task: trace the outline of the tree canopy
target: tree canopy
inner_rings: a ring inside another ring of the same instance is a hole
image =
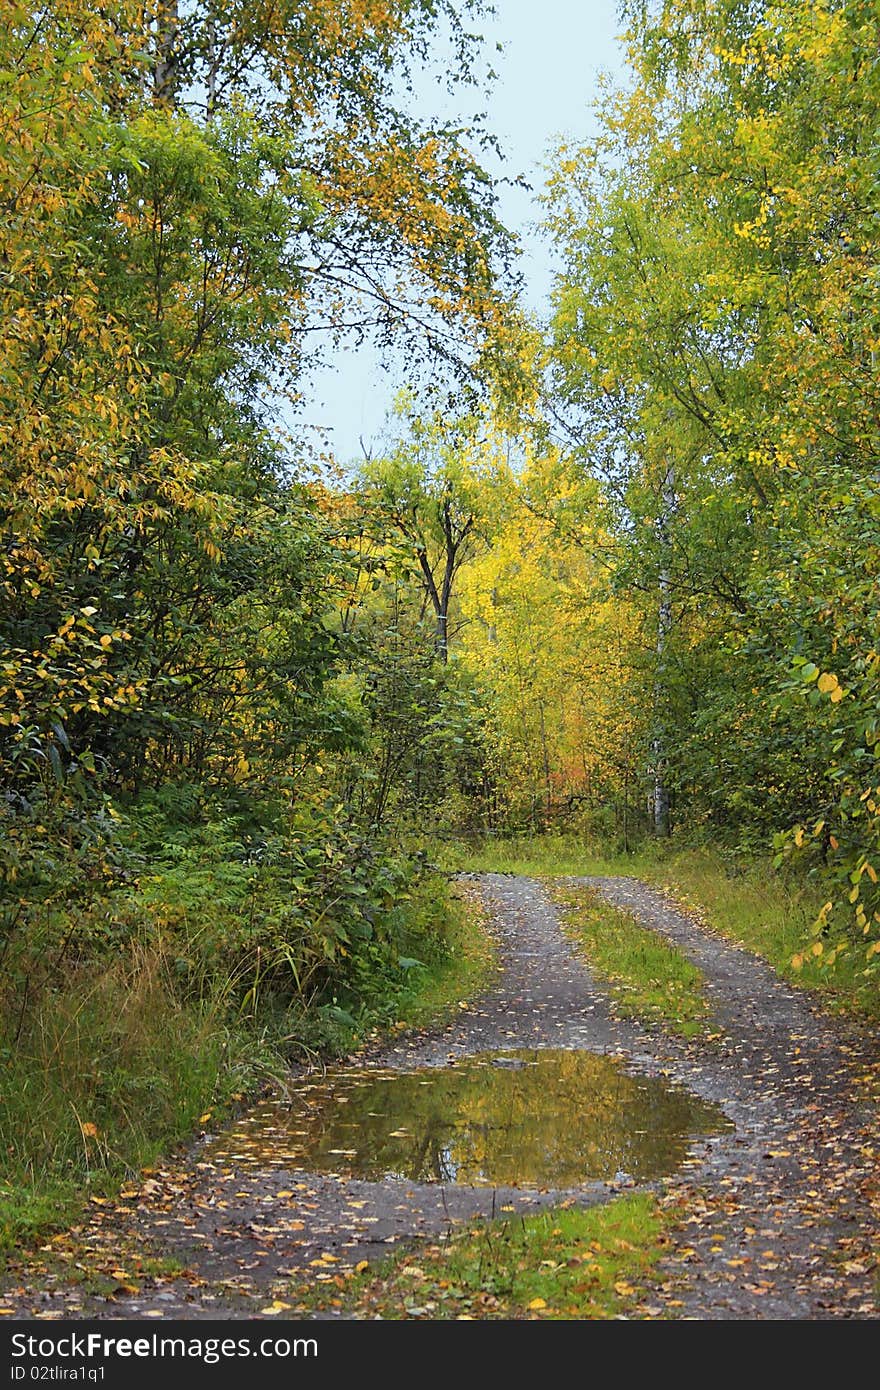
[[[439,81],[468,89],[484,81],[479,0],[263,0],[245,5],[204,0],[14,0],[0,36],[0,288],[5,330],[0,347],[0,884],[5,938],[21,970],[130,933],[158,863],[167,900],[159,917],[180,931],[225,864],[234,901],[218,950],[253,1006],[262,987],[344,1011],[379,971],[398,972],[407,895],[437,840],[567,828],[627,849],[651,834],[775,854],[777,870],[814,876],[822,901],[811,952],[880,954],[880,654],[878,650],[878,13],[867,0],[625,0],[630,83],[601,95],[596,139],[556,151],[543,200],[558,271],[545,325],[529,320],[517,297],[516,237],[502,225],[488,159],[493,133],[436,117],[415,99],[415,74],[433,63]],[[305,374],[319,357],[367,336],[407,365],[407,388],[386,440],[356,467],[315,466],[294,430]],[[203,958],[188,939],[178,955],[186,979]]]

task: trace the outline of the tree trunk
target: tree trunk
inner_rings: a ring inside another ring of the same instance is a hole
[[[546,822],[549,826],[552,803],[552,791],[549,752],[547,740],[543,701],[539,700],[540,735],[546,811]]]
[[[176,99],[178,56],[176,51],[179,34],[179,0],[158,0],[155,13],[156,33],[156,58],[153,70],[153,100],[157,105],[173,107]]]
[[[670,832],[670,800],[667,782],[668,751],[663,730],[663,710],[666,700],[666,672],[668,641],[672,622],[671,587],[669,556],[670,543],[669,524],[675,508],[674,467],[669,463],[661,487],[661,510],[658,529],[664,554],[659,575],[658,594],[657,660],[655,682],[654,716],[655,728],[652,744],[653,766],[653,821],[655,835],[666,838]]]

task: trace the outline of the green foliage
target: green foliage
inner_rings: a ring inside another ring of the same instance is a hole
[[[357,637],[354,668],[359,678],[359,709],[368,734],[361,756],[346,756],[343,777],[344,798],[364,824],[377,827],[394,824],[418,835],[430,827],[441,834],[459,828],[470,812],[468,799],[483,779],[487,740],[486,722],[478,693],[467,672],[454,662],[447,665],[438,660],[434,631],[401,615],[395,625],[386,628],[377,614],[377,621],[365,620]]]
[[[367,298],[385,336],[420,334],[423,351],[436,347],[459,362],[487,347],[485,335],[502,330],[503,303],[494,274],[505,262],[508,238],[493,215],[491,185],[453,133],[406,118],[391,99],[394,83],[442,21],[456,37],[454,72],[470,81],[473,46],[453,7],[367,4],[340,27],[333,6],[314,0],[307,23],[280,25],[263,13],[220,16],[213,4],[190,6],[179,27],[146,23],[141,6],[122,0],[94,15],[75,0],[43,10],[24,1],[1,38],[0,67],[16,93],[1,170],[11,195],[3,315],[17,327],[4,346],[0,390],[3,453],[0,776],[26,795],[40,780],[63,782],[69,760],[85,785],[101,775],[126,791],[169,776],[216,774],[268,722],[274,759],[301,759],[303,725],[331,740],[337,733],[319,695],[336,651],[324,625],[329,574],[343,560],[315,519],[315,489],[292,484],[293,461],[271,422],[278,398],[294,396],[310,314],[337,328]],[[400,286],[409,279],[417,291],[418,330]]]
[[[877,322],[874,253],[878,167],[875,141],[877,13],[861,0],[806,6],[787,0],[741,5],[731,0],[664,0],[656,6],[626,5],[634,83],[628,93],[608,93],[600,106],[601,133],[592,147],[562,149],[548,187],[549,221],[565,265],[557,286],[548,371],[554,411],[564,408],[575,440],[569,466],[599,479],[615,516],[615,586],[640,604],[656,650],[644,652],[654,686],[642,716],[655,762],[663,764],[679,829],[765,850],[777,834],[779,851],[805,861],[828,904],[817,922],[817,952],[856,952],[871,971],[877,960],[876,739]]]
[[[222,980],[230,1006],[244,1016],[256,1018],[313,1010],[352,1029],[385,1010],[393,1014],[395,996],[404,989],[411,958],[431,960],[444,954],[443,918],[436,884],[416,859],[361,831],[347,819],[343,805],[283,799],[262,806],[243,796],[165,787],[158,795],[142,797],[132,809],[129,852],[133,864],[142,863],[135,887],[118,895],[119,914],[149,924],[150,932],[172,958],[178,988],[187,998],[200,999],[212,981]],[[437,904],[433,912],[424,909],[431,896]]]

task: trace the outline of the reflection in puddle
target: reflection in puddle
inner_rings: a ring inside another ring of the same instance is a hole
[[[304,1083],[292,1107],[264,1104],[205,1149],[204,1159],[239,1169],[283,1167],[377,1180],[389,1175],[424,1182],[568,1188],[624,1172],[637,1180],[651,1179],[674,1169],[686,1156],[691,1138],[732,1128],[719,1108],[666,1081],[630,1073],[619,1060],[583,1051],[539,1050],[473,1056],[453,1065],[408,1072],[342,1069]]]

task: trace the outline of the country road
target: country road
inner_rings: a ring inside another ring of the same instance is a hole
[[[684,1040],[620,1017],[561,929],[556,908],[538,881],[504,875],[467,876],[468,890],[479,892],[499,943],[499,969],[488,991],[439,1029],[400,1036],[358,1059],[361,1070],[382,1075],[451,1067],[474,1055],[528,1049],[580,1050],[626,1060],[627,1075],[654,1077],[721,1107],[728,1127],[692,1138],[673,1171],[653,1184],[680,1217],[663,1265],[666,1278],[640,1315],[717,1319],[875,1317],[872,1266],[877,1245],[876,1114],[859,1079],[875,1060],[867,1039],[822,1011],[806,994],[783,984],[766,964],[699,925],[654,890],[629,878],[564,880],[590,888],[672,941],[698,965],[704,976],[715,1027],[709,1038]],[[152,1175],[117,1202],[93,1206],[91,1221],[42,1263],[13,1271],[3,1302],[19,1317],[257,1317],[307,1271],[328,1281],[398,1244],[436,1236],[463,1219],[529,1210],[563,1200],[590,1203],[606,1200],[634,1180],[626,1173],[543,1190],[400,1178],[366,1178],[293,1166],[285,1154],[283,1107],[276,1104],[245,1114],[223,1134],[206,1137],[180,1162]],[[118,1285],[99,1292],[70,1277],[77,1244],[108,1259],[118,1250]],[[141,1276],[131,1277],[124,1252],[141,1251]]]

